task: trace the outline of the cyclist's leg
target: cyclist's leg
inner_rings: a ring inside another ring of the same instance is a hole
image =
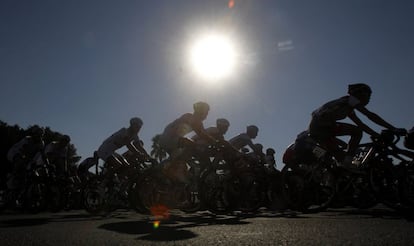
[[[337,122],[335,130],[335,135],[338,136],[350,136],[350,141],[349,139],[347,150],[347,154],[353,156],[355,153],[362,138],[362,131],[358,126],[346,123]]]

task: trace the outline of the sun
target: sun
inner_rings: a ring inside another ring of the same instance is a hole
[[[202,78],[208,81],[218,81],[227,78],[234,73],[234,71],[236,64],[236,52],[234,42],[228,37],[222,34],[211,33],[202,35],[192,44],[190,52],[190,62],[195,73]]]

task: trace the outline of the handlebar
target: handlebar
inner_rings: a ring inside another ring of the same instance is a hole
[[[402,128],[397,128],[393,129],[388,129],[382,130],[379,136],[371,136],[372,141],[375,142],[381,142],[388,145],[394,145],[400,141],[401,137],[406,135],[407,134],[407,130]]]

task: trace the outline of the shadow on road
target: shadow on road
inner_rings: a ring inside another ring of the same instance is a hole
[[[154,226],[154,221],[145,215],[142,220],[120,222],[103,224],[97,228],[116,232],[137,235],[142,235],[141,239],[154,241],[159,240],[180,240],[196,237],[197,235],[185,229],[201,226],[218,225],[241,225],[250,223],[247,219],[256,218],[278,218],[301,219],[313,218],[317,217],[324,218],[349,218],[349,216],[355,216],[359,219],[379,218],[383,219],[392,220],[404,219],[410,222],[414,221],[413,213],[397,211],[386,207],[379,206],[374,208],[366,209],[346,208],[330,209],[326,212],[311,214],[305,214],[293,211],[277,212],[266,210],[261,210],[254,213],[243,213],[224,215],[216,215],[209,212],[199,212],[192,214],[187,214],[183,213],[173,214],[166,220],[161,220],[158,228]],[[83,211],[67,214],[62,213],[42,215],[29,215],[22,217],[22,214],[17,214],[18,218],[9,218],[4,220],[0,220],[0,228],[15,227],[24,227],[37,226],[55,222],[61,222],[102,220],[104,223],[106,219],[131,219],[131,211],[126,210],[113,213],[106,217],[89,215]]]
[[[332,210],[336,212],[335,213],[335,214],[329,216],[336,216],[334,217],[342,216],[346,216],[353,215],[360,216],[357,218],[372,218],[393,219],[404,219],[410,222],[414,222],[414,216],[412,212],[410,211],[399,211],[387,208],[376,208],[364,209],[360,209],[354,208],[356,209],[338,210]]]
[[[190,215],[186,214],[182,216],[175,215],[171,215],[169,219],[160,221],[159,226],[155,226],[153,221],[149,219],[145,219],[136,221],[131,221],[103,224],[97,228],[113,231],[120,233],[143,235],[136,239],[140,240],[159,241],[184,240],[196,237],[198,235],[187,229],[199,226],[220,225],[241,225],[250,223],[244,220],[243,222],[241,217],[237,216],[218,216],[208,213],[203,213],[199,214],[192,214]]]
[[[355,208],[351,207],[335,208],[330,208],[326,211],[313,213],[303,213],[290,210],[287,210],[283,212],[274,212],[265,210],[263,211],[258,211],[257,213],[245,214],[240,215],[240,217],[247,218],[264,217],[266,218],[279,217],[297,219],[302,219],[319,217],[322,218],[333,217],[337,218],[341,216],[345,217],[355,215],[362,219],[365,218],[372,218],[395,219],[403,219],[409,221],[414,221],[414,211],[408,210],[398,210],[392,209],[383,205],[377,205],[376,207],[363,209]]]

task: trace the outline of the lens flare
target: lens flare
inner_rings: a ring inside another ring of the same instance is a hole
[[[160,223],[160,221],[154,221],[153,224],[153,228],[156,229],[159,227]]]
[[[151,214],[157,219],[168,219],[170,215],[169,210],[170,209],[166,206],[161,204],[159,205],[155,205],[150,208]]]
[[[233,0],[229,0],[228,5],[229,8],[233,8],[235,4],[235,1]]]

